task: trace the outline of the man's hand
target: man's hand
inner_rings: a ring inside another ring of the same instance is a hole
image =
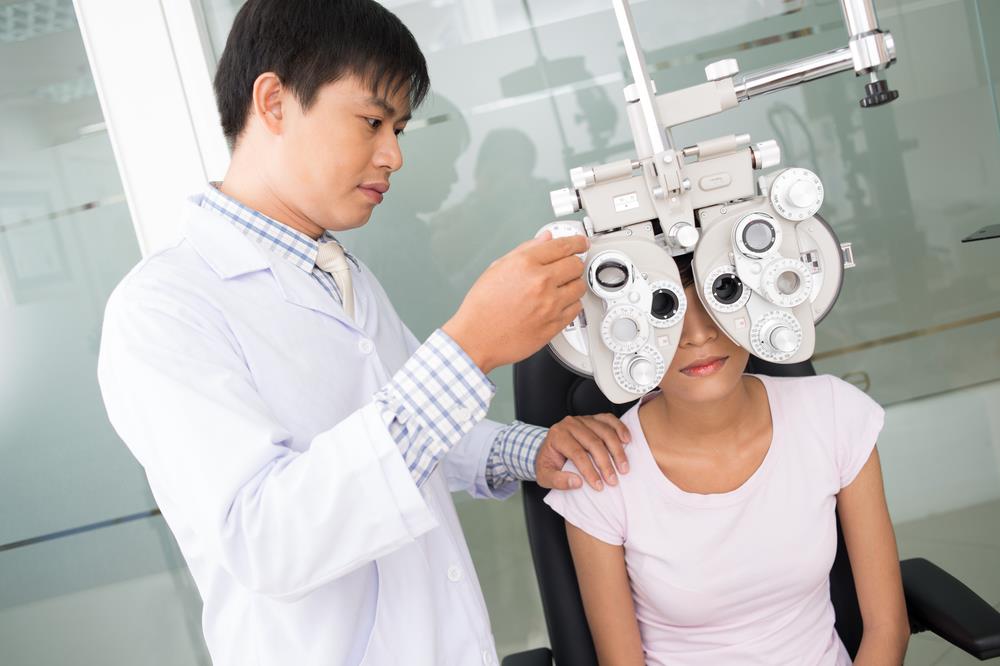
[[[458,311],[442,328],[470,357],[486,373],[497,367],[522,360],[537,351],[570,323],[582,309],[581,298],[587,290],[582,276],[585,264],[574,254],[586,251],[589,245],[584,237],[576,236],[553,239],[548,231],[538,238],[524,243],[491,264],[470,289]]]
[[[537,483],[542,487],[566,490],[580,488],[583,481],[575,473],[561,471],[567,459],[572,460],[587,482],[596,490],[603,490],[603,481],[617,486],[616,468],[619,473],[628,473],[628,464],[623,445],[630,441],[630,431],[618,418],[608,412],[591,416],[569,416],[553,426],[550,430],[540,449],[535,463]]]

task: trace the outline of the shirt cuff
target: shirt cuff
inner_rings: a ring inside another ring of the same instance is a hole
[[[515,421],[499,432],[496,437],[487,462],[486,475],[487,483],[493,491],[508,483],[520,480],[525,481],[536,479],[535,464],[538,453],[548,433],[548,429]]]
[[[396,373],[388,384],[374,395],[390,433],[397,444],[415,482],[420,486],[429,478],[442,458],[485,416],[496,389],[494,385],[456,342],[438,328]]]

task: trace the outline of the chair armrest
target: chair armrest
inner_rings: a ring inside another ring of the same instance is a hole
[[[972,655],[982,660],[1000,656],[1000,613],[960,581],[926,559],[915,558],[900,562],[905,598],[912,628],[916,631],[929,630]]]
[[[550,648],[540,648],[509,655],[503,659],[501,666],[553,666],[552,655]]]

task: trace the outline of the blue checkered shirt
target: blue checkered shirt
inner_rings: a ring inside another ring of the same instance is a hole
[[[484,417],[495,392],[495,386],[452,338],[438,328],[374,397],[381,410],[390,433],[399,448],[415,482],[420,486],[428,479],[444,456]],[[328,230],[317,241],[246,206],[219,191],[214,182],[205,193],[200,205],[226,218],[247,237],[311,275],[336,302],[343,302],[340,290],[332,276],[315,265],[320,243],[339,242]],[[515,421],[499,431],[492,445],[485,472],[489,487],[495,490],[510,482],[535,479],[534,462],[548,430]],[[361,264],[345,251],[353,266],[351,270],[361,272]]]

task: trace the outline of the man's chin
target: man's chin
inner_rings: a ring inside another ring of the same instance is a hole
[[[371,210],[367,212],[348,217],[346,216],[339,216],[335,219],[331,219],[325,228],[334,233],[342,232],[360,228],[366,225],[371,220]]]

